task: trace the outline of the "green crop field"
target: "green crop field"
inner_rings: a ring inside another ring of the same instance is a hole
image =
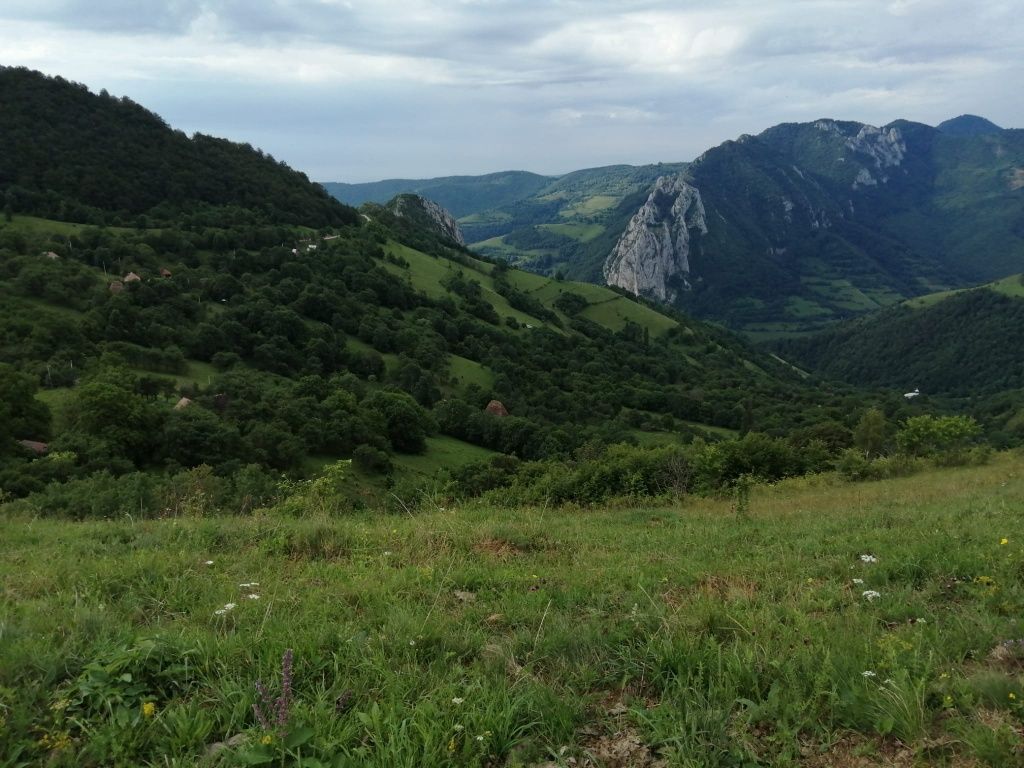
[[[695,499],[671,507],[505,510],[428,500],[415,514],[282,515],[271,511],[230,518],[125,519],[77,523],[35,517],[7,518],[0,556],[0,752],[6,765],[598,766],[804,766],[1019,765],[1022,745],[1024,553],[1019,511],[1024,503],[1024,460],[1005,454],[988,466],[856,485],[821,475],[754,489],[748,505]],[[291,656],[290,694],[264,727],[252,708],[262,684],[272,699],[282,695],[282,655]]]

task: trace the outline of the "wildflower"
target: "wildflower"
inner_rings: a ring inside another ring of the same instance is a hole
[[[387,557],[388,556],[389,556],[393,553],[390,551],[386,550],[383,552],[383,556]]]
[[[949,707],[953,707],[953,697],[948,694],[944,698],[944,706]]]
[[[273,742],[273,735],[267,734],[260,739],[260,743],[265,746],[270,746]]]
[[[232,610],[236,607],[236,603],[227,603],[220,609],[214,611],[215,615],[224,615]]]
[[[1008,545],[1009,541],[1008,538],[1004,537],[999,541],[1000,545]]]
[[[204,565],[208,566],[212,566],[214,563],[214,561],[212,560],[209,560],[205,561]]]
[[[863,554],[859,556],[860,560],[865,563],[877,563],[877,557],[871,554]]]
[[[416,644],[415,640],[410,640],[409,643],[410,646],[415,646]]]
[[[863,677],[868,678],[873,678],[877,676],[875,672],[871,670],[867,670],[861,673]]]
[[[464,703],[464,698],[459,697],[455,697],[451,699],[452,703],[456,705],[460,705]]]
[[[479,735],[475,737],[478,742],[483,742],[484,740],[484,736],[482,735]]]
[[[254,587],[259,586],[259,582],[248,582],[239,584],[240,589],[241,588],[250,588]]]
[[[143,717],[147,718],[152,718],[155,714],[156,710],[156,706],[154,702],[149,701],[142,704],[141,708]]]
[[[1016,700],[1016,694],[1012,692],[1011,691],[1008,695],[1008,698],[1011,700]]]
[[[859,578],[854,578],[853,580],[852,578],[852,583],[856,585],[862,585],[864,584],[864,580]]]
[[[260,595],[258,594],[249,594],[248,593],[247,598],[251,600],[256,600],[260,599]]]
[[[460,731],[464,730],[464,726],[460,724],[457,724],[453,727],[455,731]]]
[[[881,597],[881,595],[878,591],[872,590],[866,590],[861,595],[869,601],[873,601]]]
[[[887,678],[883,681],[883,685],[894,685],[895,681],[891,678]]]
[[[447,747],[449,753],[456,751],[456,743],[454,735],[450,740]]]

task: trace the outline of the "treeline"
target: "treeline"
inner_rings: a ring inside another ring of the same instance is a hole
[[[55,219],[88,223],[154,226],[179,221],[184,212],[208,222],[230,216],[250,224],[272,223],[324,227],[356,222],[356,210],[341,204],[303,175],[251,146],[199,134],[190,137],[169,127],[161,118],[126,98],[92,94],[85,86],[22,68],[0,67],[0,204],[9,213],[24,213]]]

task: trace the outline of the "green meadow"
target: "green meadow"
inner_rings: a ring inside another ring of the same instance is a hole
[[[670,506],[504,509],[422,496],[396,514],[333,511],[321,504],[258,511],[250,516],[134,518],[72,523],[29,514],[5,518],[0,560],[0,766],[105,766],[280,765],[312,766],[1019,766],[1024,745],[1024,533],[1024,458],[1004,453],[987,466],[927,472],[908,478],[853,484],[822,474],[754,488],[748,498],[688,498]]]

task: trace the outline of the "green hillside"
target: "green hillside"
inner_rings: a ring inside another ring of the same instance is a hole
[[[892,387],[905,392],[919,387],[923,393],[977,397],[1024,389],[1024,276],[1016,275],[976,288],[930,294],[810,336],[776,345],[781,355],[824,376],[862,386]]]
[[[317,227],[354,223],[355,210],[340,204],[300,173],[251,147],[197,133],[191,137],[172,129],[159,117],[126,98],[92,94],[83,86],[22,68],[0,67],[0,201],[6,211],[80,223],[153,225],[188,218],[194,225],[209,226],[225,221],[247,225],[284,224]]]

